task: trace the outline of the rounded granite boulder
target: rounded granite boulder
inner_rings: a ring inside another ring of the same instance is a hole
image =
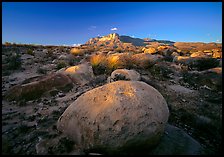
[[[162,134],[163,134],[165,125],[168,121],[169,113],[168,107],[166,102],[162,95],[153,87],[143,82],[137,81],[116,81],[91,90],[83,94],[79,97],[65,111],[58,120],[57,125],[58,130],[69,136],[81,149],[89,150],[88,149],[106,148],[104,149],[111,152],[122,151],[132,151],[133,149],[147,147],[147,149],[158,144]]]

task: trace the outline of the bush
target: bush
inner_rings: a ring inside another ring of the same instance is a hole
[[[101,74],[105,73],[106,69],[106,56],[101,54],[97,55],[94,55],[90,57],[90,62],[93,68],[94,74]]]
[[[30,49],[28,49],[27,52],[27,54],[32,55],[34,56],[34,52]]]
[[[70,51],[71,54],[76,55],[84,55],[85,51],[84,49],[76,48],[72,48]]]
[[[67,66],[67,64],[63,61],[62,61],[58,63],[57,66],[57,70],[58,70]]]
[[[13,53],[15,54],[11,54],[13,55],[9,57],[8,62],[8,69],[11,70],[15,70],[20,68],[21,66],[21,62],[20,55],[16,53]]]

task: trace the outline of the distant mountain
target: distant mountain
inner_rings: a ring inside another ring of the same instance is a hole
[[[126,43],[131,43],[135,46],[144,46],[147,45],[143,42],[146,42],[142,39],[138,38],[133,38],[129,36],[120,36],[120,38],[121,42]]]
[[[145,46],[151,43],[152,42],[164,43],[165,44],[173,45],[176,42],[165,40],[158,40],[147,38],[142,39],[138,38],[133,38],[129,36],[119,36],[119,34],[115,33],[105,36],[101,37],[99,37],[91,38],[90,40],[85,43],[88,45],[105,46],[115,46],[115,47],[119,46],[123,47],[122,45],[125,43],[134,46]]]

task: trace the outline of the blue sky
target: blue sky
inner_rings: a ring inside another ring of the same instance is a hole
[[[221,42],[222,38],[222,2],[138,2],[63,2],[2,2],[2,42],[6,41],[20,43],[49,44],[60,45],[67,44],[65,45],[81,44],[85,43],[88,39],[99,35],[102,36],[112,33],[117,33],[120,35],[127,35],[140,38],[150,37],[149,38],[177,41],[196,42]]]

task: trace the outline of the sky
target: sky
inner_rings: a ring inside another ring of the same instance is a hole
[[[222,2],[2,2],[2,42],[11,42],[27,44],[60,45],[64,45],[83,44],[91,38],[99,36],[104,36],[113,33],[117,33],[120,35],[126,35],[138,38],[149,38],[161,40],[166,40],[188,42],[222,42]]]

